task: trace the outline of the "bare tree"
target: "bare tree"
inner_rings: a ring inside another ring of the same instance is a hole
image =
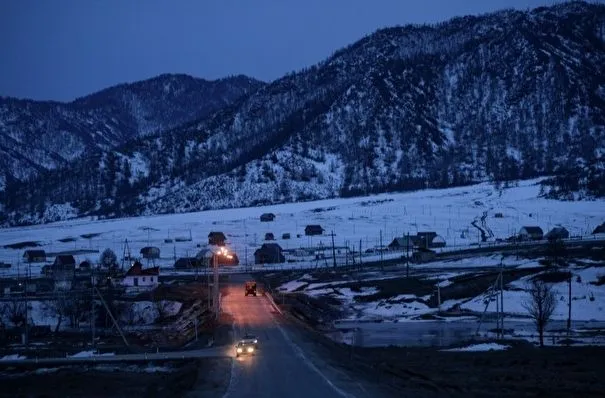
[[[99,259],[100,265],[106,268],[111,268],[117,266],[117,257],[113,250],[106,248],[102,253]]]
[[[14,298],[10,300],[0,304],[0,318],[5,318],[16,327],[21,327],[25,325],[26,315],[26,304],[24,300],[18,298]]]
[[[70,328],[79,328],[81,320],[90,315],[89,311],[91,306],[91,297],[88,295],[71,291],[57,291],[53,300],[47,304],[47,310],[57,318],[57,323],[55,327],[55,333],[59,331],[61,325],[64,319],[68,319]]]
[[[555,294],[551,287],[541,280],[533,279],[528,290],[529,298],[522,303],[522,304],[534,321],[539,335],[539,343],[542,348],[544,345],[544,330],[552,315],[556,306],[556,301]]]

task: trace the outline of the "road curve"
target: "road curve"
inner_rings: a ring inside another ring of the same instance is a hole
[[[245,276],[232,277],[223,300],[223,310],[234,317],[234,337],[237,339],[247,333],[253,334],[259,338],[259,349],[256,356],[240,358],[233,361],[231,379],[225,398],[254,397],[290,397],[294,398],[325,397],[349,397],[378,396],[370,393],[360,383],[347,377],[343,373],[332,368],[309,352],[302,349],[296,342],[297,336],[289,332],[288,327],[280,319],[279,315],[266,298],[261,296],[253,297],[244,295]]]

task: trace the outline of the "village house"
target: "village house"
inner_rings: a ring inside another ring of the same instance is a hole
[[[310,236],[318,235],[322,235],[324,230],[320,225],[307,225],[305,228],[305,235]]]
[[[391,250],[404,250],[411,249],[412,247],[416,248],[420,247],[425,248],[439,248],[447,246],[444,238],[431,231],[432,232],[419,232],[415,235],[407,235],[399,238],[395,238],[387,247]]]
[[[391,250],[412,250],[413,248],[418,246],[418,236],[405,236],[393,239],[393,241],[387,246]]]
[[[45,262],[46,260],[46,254],[44,250],[26,250],[24,253],[23,258],[25,262],[30,263],[34,263]]]
[[[567,229],[561,226],[557,226],[550,230],[544,237],[549,240],[566,239],[568,239],[570,235]]]
[[[128,288],[147,289],[151,289],[155,287],[159,284],[159,267],[153,267],[145,269],[139,261],[136,261],[126,273],[122,281],[122,285]]]
[[[518,234],[519,239],[522,240],[542,240],[543,238],[543,231],[540,227],[536,226],[525,226],[520,229],[520,230]]]
[[[223,232],[214,231],[209,233],[208,238],[208,245],[224,246],[226,241],[226,237]]]
[[[283,255],[283,251],[280,245],[276,243],[265,243],[260,248],[256,250],[254,254],[255,260],[255,264],[266,264],[285,263],[285,256]]]
[[[52,272],[58,271],[67,270],[74,271],[76,266],[76,261],[73,255],[57,255],[52,265]]]
[[[54,281],[55,286],[55,290],[70,290],[72,287],[73,281],[75,277],[76,261],[73,255],[57,255],[51,267],[51,271],[52,277]]]
[[[429,232],[418,232],[417,235],[418,240],[420,245],[427,247],[433,239],[437,236],[436,232],[431,231]]]
[[[275,214],[271,213],[265,213],[260,216],[260,221],[263,222],[270,222],[274,221],[275,217]]]

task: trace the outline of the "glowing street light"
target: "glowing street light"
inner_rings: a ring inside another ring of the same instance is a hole
[[[219,283],[218,260],[220,256],[224,257],[228,259],[233,259],[233,255],[229,253],[228,249],[225,246],[214,249],[210,249],[210,253],[212,253],[213,273],[213,304],[213,308],[216,320],[218,319],[220,310],[219,301],[220,292],[219,287]]]

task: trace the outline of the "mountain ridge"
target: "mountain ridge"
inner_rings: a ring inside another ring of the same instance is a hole
[[[254,205],[403,190],[461,185],[488,180],[507,185],[516,179],[556,175],[545,183],[544,194],[552,197],[570,199],[605,196],[605,77],[599,71],[605,60],[605,6],[574,2],[526,11],[510,10],[470,17],[461,17],[430,26],[406,26],[382,29],[338,51],[324,61],[271,82],[205,118],[174,128],[165,134],[128,143],[109,153],[74,165],[68,170],[47,173],[32,189],[15,183],[12,190],[33,203],[27,207],[8,197],[4,214],[6,223],[43,222],[57,219],[46,214],[50,206],[66,206],[70,215],[110,216],[151,214]],[[89,176],[89,169],[102,169],[100,176]],[[65,172],[74,180],[66,181]]]
[[[240,75],[211,81],[182,74],[165,74],[138,82],[119,84],[69,102],[47,101],[38,101],[8,97],[0,97],[0,168],[4,177],[23,179],[40,171],[63,167],[83,155],[95,150],[107,151],[138,137],[158,133],[190,121],[199,119],[233,102],[243,95],[258,88],[265,83]]]

